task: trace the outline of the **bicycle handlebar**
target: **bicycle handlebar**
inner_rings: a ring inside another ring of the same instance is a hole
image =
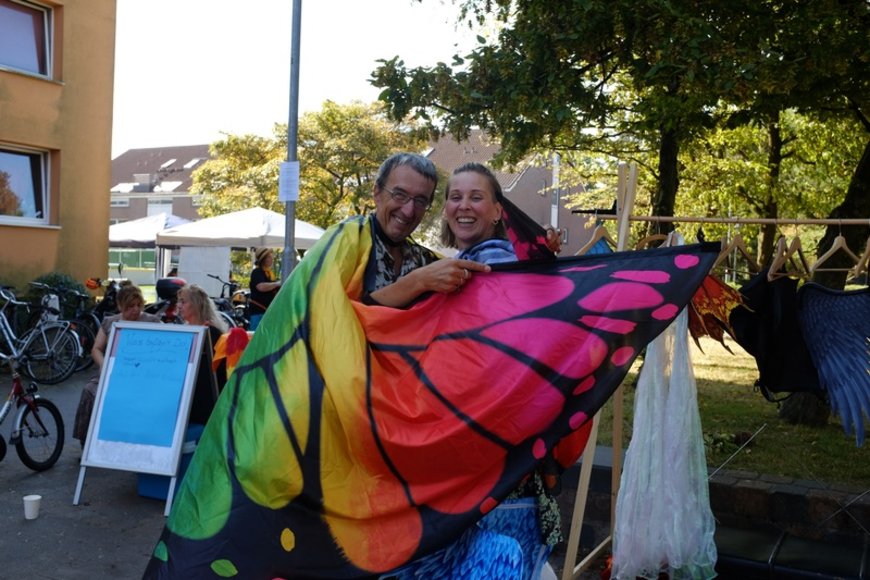
[[[11,287],[2,287],[0,290],[0,297],[9,303],[19,306],[30,306],[29,302],[17,300],[16,296],[11,292]]]
[[[223,279],[216,275],[210,274],[206,274],[206,276],[216,280],[222,283],[223,285],[228,286],[237,286],[238,284],[237,282],[231,281],[224,281]]]

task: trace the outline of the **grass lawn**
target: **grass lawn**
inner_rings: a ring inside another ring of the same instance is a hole
[[[750,444],[737,453],[723,468],[730,470],[745,470],[805,480],[870,487],[870,442],[861,448],[856,447],[854,435],[845,435],[839,417],[832,416],[826,428],[813,428],[789,424],[778,418],[778,405],[767,401],[753,385],[758,374],[754,359],[732,341],[728,343],[734,354],[730,353],[718,343],[709,339],[701,339],[702,352],[692,344],[693,366],[698,388],[698,401],[709,467],[718,468],[740,448],[734,440],[748,437],[763,427]],[[624,384],[624,447],[628,445],[631,429],[634,387],[640,363],[636,363]],[[608,403],[602,414],[598,443],[609,446],[612,441],[612,404]]]

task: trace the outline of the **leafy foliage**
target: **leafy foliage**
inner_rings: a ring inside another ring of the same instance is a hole
[[[300,196],[296,206],[296,217],[325,228],[347,216],[365,213],[374,206],[371,196],[372,180],[381,162],[392,153],[401,150],[420,151],[426,145],[425,134],[407,125],[398,125],[387,120],[380,105],[355,102],[344,106],[326,100],[321,111],[303,115],[299,122],[297,138],[298,146],[297,156],[300,163]],[[206,163],[194,173],[192,191],[203,196],[201,212],[205,217],[251,207],[258,206],[283,213],[283,203],[278,200],[278,177],[281,163],[286,159],[287,126],[277,124],[272,139],[255,136],[231,136],[210,146],[214,159]]]
[[[776,217],[779,190],[794,191],[793,183],[778,183],[782,141],[774,139],[781,114],[789,108],[827,118],[839,117],[862,127],[867,144],[870,49],[866,33],[870,19],[870,8],[861,0],[822,0],[813,3],[746,0],[731,2],[594,1],[560,3],[543,0],[463,0],[459,16],[474,26],[495,18],[502,26],[491,43],[481,37],[479,47],[447,64],[407,69],[400,57],[384,61],[373,74],[373,84],[384,89],[380,98],[389,103],[391,117],[402,118],[410,114],[427,123],[433,131],[447,131],[460,138],[472,127],[481,127],[502,141],[502,161],[516,161],[536,150],[589,153],[638,163],[654,176],[649,210],[656,215],[672,215],[685,161],[683,148],[718,127],[733,129],[750,123],[769,128],[768,158],[750,170],[756,179],[741,185],[761,187],[746,191],[763,216]]]

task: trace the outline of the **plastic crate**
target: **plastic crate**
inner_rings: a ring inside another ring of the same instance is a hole
[[[162,500],[167,500],[171,476],[137,473],[137,491],[140,496]],[[186,431],[176,482],[176,491],[185,474],[202,433],[204,426],[197,424],[190,424]]]

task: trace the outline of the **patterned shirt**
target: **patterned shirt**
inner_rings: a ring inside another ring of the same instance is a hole
[[[363,303],[376,304],[368,295],[395,282],[401,277],[416,269],[439,260],[439,256],[430,250],[408,239],[398,244],[394,243],[383,234],[376,218],[372,217],[371,220],[373,247],[366,270],[364,284],[365,292]],[[389,250],[389,246],[400,246],[402,254],[402,261],[398,274],[395,268],[395,261]]]

